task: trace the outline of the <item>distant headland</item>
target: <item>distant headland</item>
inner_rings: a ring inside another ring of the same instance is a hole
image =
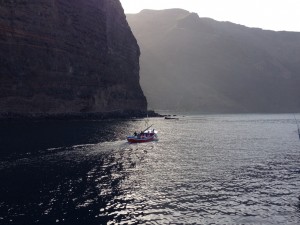
[[[142,88],[147,98],[149,107],[154,109],[206,113],[277,113],[300,112],[300,32],[278,32],[246,27],[228,22],[219,22],[212,19],[199,17],[196,13],[192,13],[181,9],[169,9],[167,10],[144,10],[137,14],[128,14],[127,19],[138,41],[141,51],[141,70],[140,75]]]

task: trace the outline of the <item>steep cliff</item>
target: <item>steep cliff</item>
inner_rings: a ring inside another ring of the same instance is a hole
[[[220,22],[207,18],[201,18],[197,14],[178,9],[169,10],[144,10],[137,14],[127,15],[127,19],[139,43],[141,50],[141,84],[148,101],[150,108],[220,113],[261,112],[275,113],[284,112],[300,112],[300,32],[276,32],[247,27],[227,22]]]
[[[25,114],[61,114],[105,112],[120,110],[129,110],[146,111],[147,103],[139,84],[139,58],[140,52],[136,41],[128,25],[121,5],[119,0],[32,0],[28,1],[24,0],[2,0],[0,5],[0,111],[2,115],[9,113]]]

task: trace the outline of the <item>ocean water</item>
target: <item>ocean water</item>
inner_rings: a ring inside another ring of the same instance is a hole
[[[144,120],[75,121],[21,122],[0,122],[0,225],[49,225],[57,224],[63,225],[136,224],[291,224],[300,224],[300,142],[297,132],[297,126],[292,115],[287,114],[269,115],[258,115],[212,115],[180,116],[178,120],[165,120],[161,118],[150,118],[149,124],[153,124],[158,131],[159,141],[140,144],[128,144],[124,137],[144,128]]]

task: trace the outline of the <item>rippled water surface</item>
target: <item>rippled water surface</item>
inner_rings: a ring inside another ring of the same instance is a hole
[[[86,225],[111,224],[300,224],[300,146],[296,125],[292,115],[218,115],[186,116],[176,120],[165,120],[161,118],[151,118],[150,122],[159,132],[159,142],[136,144],[128,144],[125,140],[126,135],[144,127],[144,120],[131,120],[52,122],[0,122],[0,224],[30,225],[35,224],[45,225],[50,224]]]

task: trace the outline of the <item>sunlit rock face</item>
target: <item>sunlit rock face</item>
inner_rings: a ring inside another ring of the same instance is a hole
[[[49,114],[66,113],[105,112],[119,110],[146,110],[147,103],[139,84],[139,58],[140,52],[136,41],[127,23],[125,15],[119,0],[29,0],[5,0],[0,2],[0,113],[17,113],[22,114],[45,113]]]
[[[137,39],[141,49],[141,84],[148,101],[149,108],[158,109],[167,109],[208,113],[273,112],[300,112],[300,32],[276,32],[247,27],[227,22],[220,22],[207,18],[201,18],[197,14],[178,9],[170,9],[168,10],[144,10],[137,14],[127,15],[128,21]]]

